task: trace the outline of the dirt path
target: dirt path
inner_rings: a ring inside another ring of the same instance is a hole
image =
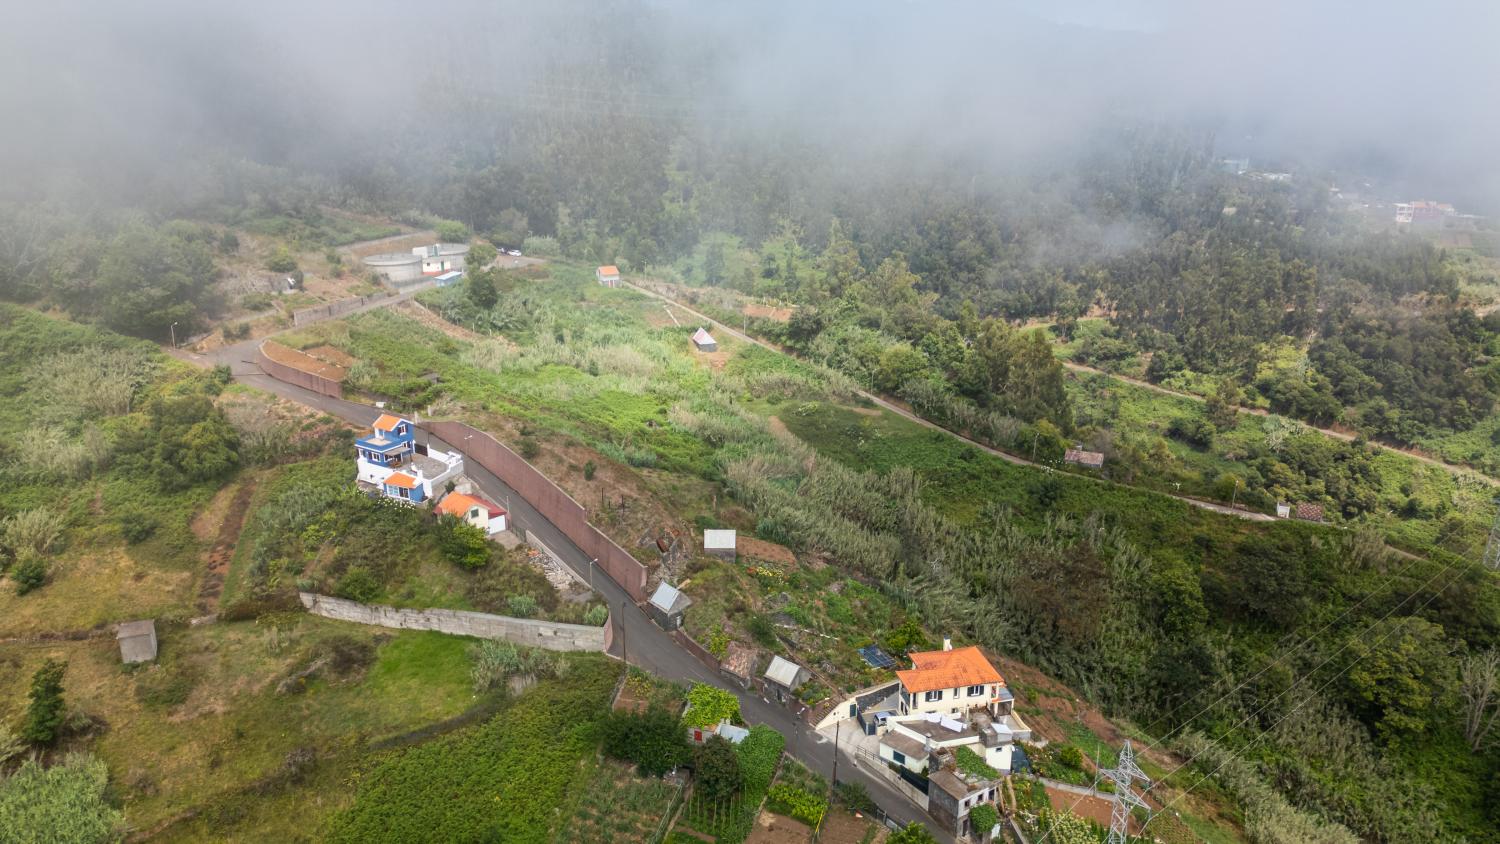
[[[897,404],[870,392],[859,390],[861,396],[880,407],[924,427],[947,435],[1010,463],[1053,471],[1051,468],[1000,450],[971,439],[934,423]],[[743,333],[667,297],[629,282],[622,283],[640,293],[668,303],[715,326],[721,331],[742,341],[751,343],[779,354],[792,355],[786,350]],[[1252,521],[1274,521],[1274,517],[1263,513],[1244,510],[1188,497],[1156,491],[1162,494],[1199,508]],[[1083,475],[1075,476],[1102,484],[1125,486],[1109,480]]]
[[[1375,441],[1369,441],[1376,447],[1403,455],[1432,466],[1446,470],[1456,475],[1470,474],[1482,479],[1491,486],[1500,486],[1500,479],[1496,479],[1470,468],[1450,463],[1413,449],[1390,445]],[[1146,381],[1109,372],[1093,367],[1068,361],[1062,361],[1063,365],[1071,371],[1102,375],[1125,383],[1161,394],[1192,400],[1201,403],[1207,401],[1204,397],[1163,387]],[[1347,442],[1352,441],[1356,438],[1355,434],[1330,428],[1320,427],[1297,421],[1301,425],[1331,438]],[[1274,414],[1263,408],[1236,406],[1237,413],[1268,417]]]
[[[229,504],[219,528],[216,540],[208,555],[203,579],[200,584],[196,611],[203,617],[217,612],[225,578],[236,547],[256,484],[254,478],[243,481]]]

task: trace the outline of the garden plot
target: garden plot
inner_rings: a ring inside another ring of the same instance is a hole
[[[643,778],[633,773],[629,766],[612,760],[602,760],[595,765],[590,776],[578,786],[580,798],[571,815],[560,826],[554,838],[555,844],[606,844],[656,841],[683,791],[683,783],[659,778]]]

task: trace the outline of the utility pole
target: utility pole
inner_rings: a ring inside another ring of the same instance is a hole
[[[842,718],[836,724],[835,746],[834,751],[833,768],[830,789],[837,784],[837,771],[839,758],[840,736]]]
[[[1491,569],[1500,569],[1500,510],[1497,510],[1496,518],[1492,526],[1487,542],[1483,558],[1484,565]],[[1500,506],[1500,498],[1496,498],[1495,503]]]
[[[1100,775],[1109,779],[1116,786],[1112,801],[1111,824],[1106,844],[1127,844],[1129,835],[1129,819],[1134,808],[1146,808],[1149,812],[1149,806],[1134,790],[1135,779],[1149,783],[1149,779],[1136,763],[1132,743],[1127,738],[1122,747],[1115,768],[1100,769]]]
[[[177,344],[175,338],[175,326],[179,323],[173,322],[169,328],[170,333],[171,337],[171,342],[173,349],[177,348]]]
[[[623,598],[620,605],[620,626],[622,650],[622,660],[625,664],[627,668],[627,674],[629,665],[628,658],[628,643],[626,635],[626,628],[625,613],[626,603]]]

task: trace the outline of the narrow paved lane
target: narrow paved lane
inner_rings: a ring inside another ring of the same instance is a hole
[[[735,686],[687,652],[631,601],[625,590],[600,571],[591,572],[590,558],[507,484],[465,455],[465,473],[490,498],[508,509],[516,529],[532,532],[585,582],[590,582],[610,606],[616,627],[611,654],[658,676],[682,682],[703,682],[733,691],[740,698],[743,717],[749,724],[765,723],[786,736],[787,751],[807,766],[827,777],[833,772],[834,745],[784,708]],[[207,356],[178,351],[177,356],[204,366],[229,364],[237,380],[360,426],[369,425],[384,411],[365,404],[327,396],[269,377],[252,362],[253,344],[246,355],[229,347]],[[903,824],[914,820],[932,824],[924,811],[878,775],[860,766],[846,750],[839,757],[839,779],[862,783],[876,803],[894,819]],[[423,430],[418,439],[445,450],[465,452],[463,442],[447,442]],[[938,840],[947,844],[954,838],[933,827]]]

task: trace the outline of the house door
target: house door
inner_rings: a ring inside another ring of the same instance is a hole
[[[421,443],[414,443],[414,450],[416,454],[425,456],[428,455],[428,448],[427,444]]]

